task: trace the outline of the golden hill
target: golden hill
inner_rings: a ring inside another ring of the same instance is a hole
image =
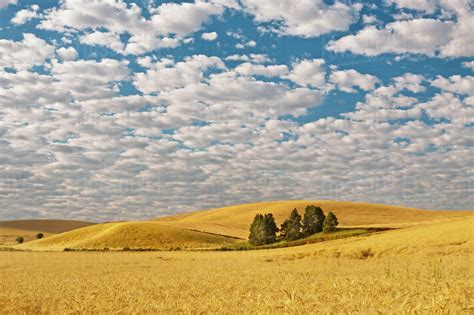
[[[249,226],[256,213],[273,213],[279,225],[289,214],[293,208],[297,208],[302,215],[306,205],[312,204],[319,206],[326,212],[331,211],[335,212],[341,226],[388,227],[403,227],[428,222],[472,215],[473,211],[453,211],[425,210],[376,204],[322,200],[299,200],[295,201],[285,201],[265,202],[239,205],[181,214],[156,218],[155,220],[167,225],[247,239]]]
[[[71,220],[59,220],[41,219],[36,220],[22,220],[4,221],[0,221],[0,228],[7,228],[20,230],[41,232],[52,233],[60,233],[95,224],[90,222]]]
[[[379,233],[303,246],[285,249],[280,253],[291,253],[295,254],[297,258],[312,256],[360,258],[367,258],[396,257],[401,258],[414,255],[418,256],[443,257],[451,255],[472,256],[474,252],[474,214],[468,217],[451,219],[443,222],[435,222]]]
[[[75,249],[121,249],[125,248],[134,249],[163,249],[188,248],[204,248],[217,247],[223,244],[228,244],[236,241],[235,239],[223,236],[206,233],[167,226],[151,222],[120,222],[118,223],[111,223],[99,224],[78,229],[26,243],[16,246],[16,248],[25,250],[54,251],[62,250],[66,248]]]
[[[26,243],[36,239],[35,235],[41,232],[46,237],[52,234],[64,232],[94,224],[89,222],[69,220],[16,220],[12,221],[0,221],[0,246],[7,246],[16,244],[16,238],[19,236],[23,237]]]

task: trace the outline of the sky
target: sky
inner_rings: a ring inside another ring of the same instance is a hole
[[[143,219],[179,212],[251,202],[294,199],[328,199],[371,202],[434,209],[473,209],[474,45],[474,4],[469,0],[395,0],[373,1],[318,0],[277,0],[115,1],[81,0],[42,1],[0,0],[0,219],[63,218],[98,221]]]

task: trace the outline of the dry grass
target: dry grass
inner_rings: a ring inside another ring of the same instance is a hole
[[[99,224],[82,228],[59,234],[42,239],[16,246],[17,249],[29,250],[52,251],[61,251],[65,248],[76,249],[121,249],[125,248],[134,249],[161,249],[206,248],[217,247],[221,245],[235,242],[235,239],[217,235],[187,230],[175,227],[165,226],[151,222],[121,222],[119,223],[113,223]]]
[[[335,212],[342,226],[386,227],[403,227],[428,222],[472,215],[473,211],[434,211],[364,203],[317,200],[304,200],[300,201],[288,201],[266,202],[240,205],[163,217],[155,219],[163,224],[242,238],[248,238],[248,228],[257,212],[271,212],[275,216],[277,223],[281,223],[286,219],[293,208],[297,208],[302,214],[307,205],[312,204],[322,207],[325,212],[331,211]]]
[[[0,313],[200,313],[341,313],[461,313],[473,311],[473,279],[474,237],[472,231],[474,221],[473,217],[444,223],[430,224],[363,237],[281,249],[238,252],[82,252],[60,253],[24,252],[0,252]]]

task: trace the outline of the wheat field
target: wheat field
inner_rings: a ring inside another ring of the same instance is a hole
[[[0,313],[30,314],[35,313],[112,313],[116,314],[139,313],[226,313],[300,313],[438,313],[467,314],[474,311],[473,299],[474,217],[470,217],[438,223],[426,224],[365,236],[295,247],[269,250],[236,252],[198,251],[126,252],[0,252]]]

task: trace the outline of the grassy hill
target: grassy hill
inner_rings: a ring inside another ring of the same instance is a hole
[[[16,220],[12,221],[0,221],[0,246],[6,246],[15,245],[17,236],[22,236],[26,242],[36,239],[35,237],[37,233],[42,232],[46,238],[47,237],[53,234],[60,233],[91,225],[95,223],[81,221],[69,220]]]
[[[232,206],[156,218],[156,221],[167,225],[242,238],[248,238],[248,228],[256,213],[263,213],[272,212],[279,225],[289,214],[294,207],[302,214],[306,205],[313,204],[322,208],[325,212],[332,211],[336,213],[341,226],[352,227],[404,227],[422,223],[449,219],[473,214],[473,211],[451,211],[425,210],[377,204],[320,200],[300,200],[296,201],[285,201],[265,202]]]
[[[197,248],[206,248],[217,247],[220,245],[232,243],[236,241],[235,239],[223,236],[183,229],[175,227],[165,226],[151,222],[121,222],[117,223],[111,223],[99,224],[78,229],[37,240],[16,246],[17,249],[45,251],[44,250],[58,251],[65,248],[76,249],[122,249],[127,247],[131,249],[152,249]]]
[[[363,259],[372,257],[376,258],[389,257],[396,257],[401,258],[414,255],[420,256],[441,257],[453,255],[457,256],[474,255],[474,215],[462,218],[457,218],[442,222],[436,222],[373,234],[321,243],[301,247],[298,249],[295,247],[288,249],[287,253],[294,253],[299,258],[307,256],[342,257]]]
[[[0,228],[8,228],[28,231],[32,231],[52,233],[60,233],[83,227],[95,224],[96,223],[82,221],[70,220],[61,220],[41,219],[36,220],[20,220],[4,221],[0,221]]]

